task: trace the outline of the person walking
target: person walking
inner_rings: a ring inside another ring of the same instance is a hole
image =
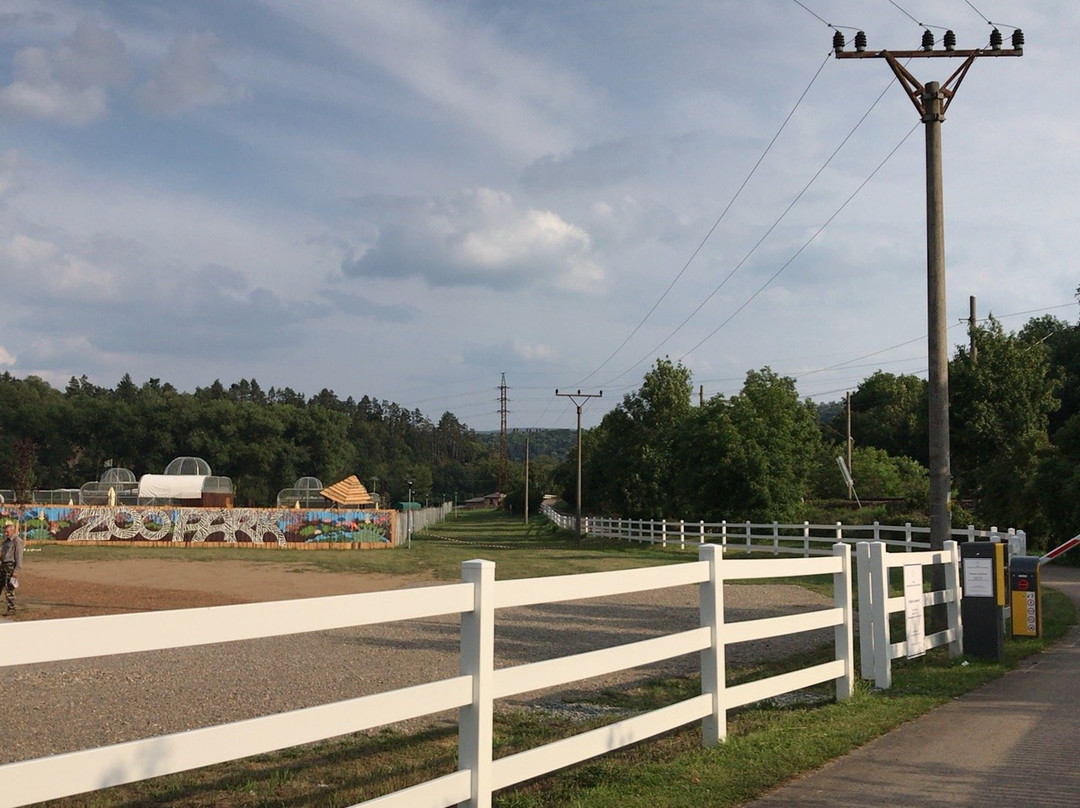
[[[24,546],[24,539],[19,535],[17,523],[10,521],[4,524],[4,538],[0,545],[0,591],[4,592],[6,599],[6,614],[10,615],[16,612],[15,590],[18,586],[17,572],[21,570]]]

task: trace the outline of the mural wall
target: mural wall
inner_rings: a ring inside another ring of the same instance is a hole
[[[0,507],[0,520],[17,519],[27,540],[51,540],[77,542],[134,541],[182,543],[275,544],[282,546],[313,543],[392,544],[395,512],[386,510],[344,511],[340,510],[266,509],[108,506],[55,506]]]

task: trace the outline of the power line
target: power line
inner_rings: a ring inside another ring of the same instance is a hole
[[[966,4],[986,22],[992,25],[991,21],[977,8],[969,0],[965,0]]]
[[[687,324],[727,283],[751,257],[811,187],[864,122],[892,86],[890,81],[883,90],[807,183],[749,251],[711,292],[693,309],[675,329],[648,353],[605,385],[610,386],[612,382],[622,377],[658,353],[662,347],[684,328]],[[794,255],[784,266],[781,271],[794,259]],[[745,307],[745,302],[739,310]],[[875,174],[880,166],[874,170]],[[805,249],[806,244],[799,251]]]
[[[793,0],[794,3],[799,6],[828,27],[834,29],[845,28],[851,30],[859,30],[857,27],[837,25],[827,21],[799,0]]]
[[[704,338],[680,357],[680,361],[699,347],[723,328],[754,300],[801,254],[847,206],[855,197],[869,182],[918,127],[917,124],[906,134],[869,175],[836,210],[771,277],[725,320]]]
[[[814,84],[832,55],[827,53],[825,58],[800,96],[771,139],[722,212],[672,281],[642,319],[622,342],[602,363],[578,383],[583,384],[602,369],[622,350],[644,325],[675,286],[701,251],[706,243],[726,216],[764,160]]]

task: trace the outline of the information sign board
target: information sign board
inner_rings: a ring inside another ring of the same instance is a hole
[[[908,658],[923,656],[925,652],[924,605],[923,578],[922,564],[909,564],[904,566],[904,589],[906,628],[906,646]]]

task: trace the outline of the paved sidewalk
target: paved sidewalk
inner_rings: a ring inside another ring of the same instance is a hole
[[[799,808],[845,806],[1046,806],[1080,806],[1080,631],[1075,627],[1052,649],[1027,661],[1024,667],[923,716],[747,806],[792,806]],[[1080,569],[1049,565],[1042,568],[1042,582],[1068,595],[1080,607]]]

